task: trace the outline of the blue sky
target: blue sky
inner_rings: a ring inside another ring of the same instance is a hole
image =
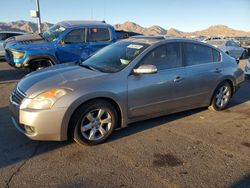
[[[238,29],[250,31],[250,0],[122,0],[40,0],[42,21],[54,23],[64,20],[87,20],[91,19],[100,20],[105,20],[111,24],[122,23],[126,21],[132,21],[146,27],[154,25],[158,25],[168,29],[171,27],[184,31],[192,31],[204,29],[211,25],[223,24]],[[24,20],[35,21],[35,19],[29,17],[29,12],[31,9],[35,9],[35,0],[0,0],[1,2],[0,21],[6,22],[20,20]],[[2,10],[2,4],[7,8]]]

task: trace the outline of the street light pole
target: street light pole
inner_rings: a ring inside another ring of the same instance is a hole
[[[42,33],[41,28],[41,22],[40,9],[39,0],[36,0],[37,12],[38,16],[37,14],[37,21],[38,29],[38,33]]]

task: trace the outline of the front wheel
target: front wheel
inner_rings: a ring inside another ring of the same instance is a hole
[[[74,114],[72,118],[71,125],[71,135],[72,137],[78,144],[83,145],[94,145],[102,143],[111,135],[113,131],[117,124],[117,113],[115,109],[111,104],[107,102],[102,100],[97,100],[99,101],[92,101],[86,104],[81,106]]]
[[[212,99],[211,106],[210,104],[209,109],[216,111],[220,111],[225,109],[227,106],[232,96],[232,87],[228,82],[224,82],[218,86],[215,91]]]

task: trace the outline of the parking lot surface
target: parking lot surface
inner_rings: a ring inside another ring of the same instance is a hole
[[[23,77],[27,72],[12,69],[3,60],[0,64],[0,187],[116,187],[196,187],[250,187],[250,80],[246,80],[240,89],[233,98],[228,109],[221,112],[214,112],[203,108],[162,117],[132,124],[127,128],[118,131],[104,144],[92,147],[80,146],[72,142],[45,142],[31,141],[15,129],[11,122],[8,107],[8,99],[10,93],[19,79]]]

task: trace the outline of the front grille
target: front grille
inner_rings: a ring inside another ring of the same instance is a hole
[[[18,88],[16,88],[12,93],[11,100],[12,98],[12,101],[18,105],[20,105],[22,101],[25,97],[26,96],[24,92],[23,92]]]

